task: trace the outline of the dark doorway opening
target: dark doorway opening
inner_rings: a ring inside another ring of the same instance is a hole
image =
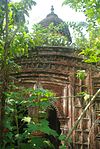
[[[56,109],[54,107],[50,107],[48,110],[48,119],[47,119],[49,123],[49,127],[54,130],[60,135],[61,134],[60,125],[59,118],[58,120]],[[59,145],[61,144],[60,140],[57,140],[59,139],[54,137],[50,135],[48,136],[47,137],[53,145],[54,145],[55,149],[59,149]]]

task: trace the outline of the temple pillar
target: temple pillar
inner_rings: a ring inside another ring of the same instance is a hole
[[[68,94],[67,96],[68,89],[67,84],[64,88],[63,93],[63,110],[64,116],[67,116],[68,108],[67,110],[68,107],[68,103],[67,98]]]

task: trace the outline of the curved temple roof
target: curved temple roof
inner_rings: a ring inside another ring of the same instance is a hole
[[[63,26],[59,31],[60,33],[68,37],[69,42],[71,43],[72,41],[71,37],[70,32],[66,23],[61,19],[57,16],[58,15],[54,13],[54,8],[55,7],[51,6],[51,13],[50,13],[45,17],[47,18],[45,18],[41,21],[38,23],[40,24],[44,27],[47,27],[52,23],[56,26],[60,24],[63,24]]]

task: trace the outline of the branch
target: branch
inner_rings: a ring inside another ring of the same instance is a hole
[[[10,44],[14,38],[19,28],[17,26],[17,28],[14,32],[9,42],[8,41],[8,46],[9,48]]]
[[[100,89],[99,89],[92,98],[91,100],[87,105],[81,114],[78,119],[75,123],[74,125],[69,132],[66,139],[65,140],[66,144],[68,141],[68,140],[72,133],[76,128],[80,121],[81,120],[88,109],[95,100],[96,98],[99,94],[100,93]]]

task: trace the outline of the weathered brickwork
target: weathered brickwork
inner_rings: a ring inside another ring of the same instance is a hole
[[[62,133],[67,135],[68,130],[74,125],[75,121],[76,121],[83,110],[86,104],[83,98],[79,96],[77,96],[77,93],[82,92],[87,92],[91,95],[93,95],[100,87],[100,73],[95,71],[96,70],[95,66],[92,66],[83,62],[82,63],[82,58],[78,57],[75,53],[73,49],[62,47],[38,47],[29,51],[29,57],[25,57],[17,58],[16,62],[20,65],[21,65],[21,71],[12,75],[16,78],[17,82],[22,85],[32,87],[38,82],[43,86],[41,87],[51,90],[56,93],[56,96],[59,97],[57,101],[54,106],[56,109],[58,117],[60,122],[60,126]],[[99,139],[99,135],[97,139],[96,138],[100,129],[100,122],[96,125],[94,123],[98,117],[98,112],[100,115],[100,98],[99,96],[95,103],[91,106],[84,117],[81,121],[76,130],[74,131],[72,135],[73,147],[75,149],[99,149],[100,145]],[[82,81],[76,78],[76,74],[77,70],[85,70],[87,75],[84,81]],[[96,132],[94,133],[95,128]]]

